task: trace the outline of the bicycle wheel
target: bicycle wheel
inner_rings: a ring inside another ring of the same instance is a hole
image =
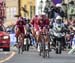
[[[43,43],[43,58],[45,58],[46,54],[45,47],[45,43]]]
[[[23,44],[24,40],[22,32],[20,35],[19,33],[18,40],[18,51],[19,55],[21,53],[23,53]]]

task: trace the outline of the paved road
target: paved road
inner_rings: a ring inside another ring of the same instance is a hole
[[[16,55],[14,57],[4,63],[75,63],[75,55],[74,54],[72,55],[67,54],[67,52],[63,52],[60,56],[60,54],[57,55],[57,53],[56,55],[54,51],[50,52],[50,58],[46,58],[44,59],[38,55],[38,52],[33,48],[31,48],[29,52],[24,52],[24,53],[19,55],[16,51]],[[14,51],[15,51],[15,50],[14,49]]]
[[[5,57],[11,54],[11,50],[10,52],[4,52],[1,48],[0,50],[0,60],[4,58],[2,57]]]

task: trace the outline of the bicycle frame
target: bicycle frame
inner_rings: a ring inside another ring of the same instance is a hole
[[[40,50],[41,48],[40,52],[40,56],[42,51],[43,55],[43,59],[44,58],[48,55],[49,58],[49,44],[47,44],[45,43],[47,34],[41,34],[41,45]],[[46,46],[47,46],[47,47],[46,48]]]

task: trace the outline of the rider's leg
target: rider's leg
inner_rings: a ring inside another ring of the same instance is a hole
[[[36,33],[36,38],[37,42],[36,42],[38,49],[39,52],[40,50],[40,44],[41,46],[40,41],[40,34],[38,30]]]
[[[31,31],[33,36],[34,38],[36,33],[34,29],[33,28],[32,31]]]
[[[14,46],[17,46],[18,42],[18,37],[16,35],[16,42]]]
[[[52,44],[55,48],[56,44],[56,37],[54,37],[53,40]]]
[[[32,37],[33,41],[37,42],[36,41],[36,32],[34,28],[33,28],[31,32],[32,32]],[[35,44],[34,45],[35,47]]]
[[[63,49],[66,48],[66,42],[65,37],[62,37],[62,38],[61,42],[62,40],[62,45]]]
[[[46,43],[46,49],[50,50],[50,45],[49,38],[46,34],[45,43],[46,41],[45,45]]]
[[[16,39],[16,43],[18,43],[18,37],[20,33],[19,29],[17,27],[17,30],[15,32]]]

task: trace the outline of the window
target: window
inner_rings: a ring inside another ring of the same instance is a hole
[[[10,8],[10,18],[13,18],[13,8]]]
[[[10,17],[10,9],[8,7],[6,10],[6,16],[8,20]]]
[[[33,15],[35,15],[35,6],[33,6]]]
[[[11,7],[13,8],[7,8],[6,13],[7,19],[11,18],[12,19],[16,18],[13,16],[16,15],[17,11],[16,7]]]
[[[32,6],[30,6],[30,18],[32,18]]]
[[[14,15],[16,15],[17,11],[16,7],[12,7],[11,10],[11,18],[15,19],[13,18],[15,18]]]

